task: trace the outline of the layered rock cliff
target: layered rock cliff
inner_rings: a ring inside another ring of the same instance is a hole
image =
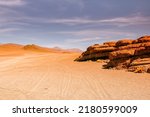
[[[127,39],[120,40],[116,42],[108,42],[101,44],[103,45],[98,44],[88,47],[86,51],[82,53],[82,55],[77,58],[76,61],[96,60],[101,59],[109,59],[109,62],[105,65],[103,66],[106,68],[127,69],[129,71],[135,72],[138,73],[146,72],[150,73],[150,36],[144,36],[135,40]]]
[[[81,61],[94,60],[94,61],[100,59],[108,59],[109,55],[109,53],[116,50],[116,46],[115,48],[116,42],[106,42],[102,44],[96,44],[89,47],[88,47],[86,51],[81,54],[81,56],[80,56],[74,60],[78,61]]]

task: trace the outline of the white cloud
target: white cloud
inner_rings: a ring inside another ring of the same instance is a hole
[[[120,25],[118,24],[126,25],[130,25],[145,24],[150,24],[150,17],[135,16],[131,16],[133,17],[121,17],[109,19],[103,20],[101,20],[101,23],[108,23],[115,24],[118,25],[116,24]]]
[[[82,24],[93,23],[95,22],[92,20],[85,19],[79,18],[75,18],[73,19],[51,19],[46,22],[51,23],[63,24],[74,25]]]
[[[132,25],[146,24],[150,24],[150,17],[138,16],[132,16],[128,17],[118,17],[110,19],[91,19],[81,18],[65,19],[51,19],[46,21],[49,23],[63,24],[72,25],[76,25],[87,24],[102,25],[100,24],[111,25],[123,26]]]
[[[26,3],[22,0],[0,0],[0,5],[3,6],[19,6],[24,4]]]
[[[89,41],[87,42],[91,41],[100,40],[102,38],[98,37],[87,38],[89,37],[86,38],[74,39],[65,40],[69,43],[75,43],[82,42],[86,42]]]
[[[101,42],[112,40],[122,39],[120,37],[128,38],[130,39],[134,39],[137,35],[135,33],[124,31],[117,31],[119,30],[114,31],[109,29],[110,30],[106,29],[105,30],[95,29],[90,29],[92,30],[87,30],[71,31],[64,31],[56,32],[52,32],[50,33],[61,35],[61,34],[64,35],[69,35],[73,38],[67,39],[66,38],[66,43],[80,43],[89,42],[91,43],[94,42],[92,43]]]
[[[20,30],[21,29],[15,28],[1,28],[0,31],[0,33],[8,33]]]
[[[54,34],[67,35],[71,35],[77,37],[96,37],[94,36],[98,37],[102,36],[103,37],[109,37],[111,35],[122,35],[131,37],[135,35],[134,33],[126,31],[121,31],[115,30],[115,31],[111,29],[91,29],[89,30],[84,30],[70,31],[61,31],[53,32],[49,32],[49,34]]]
[[[0,7],[0,27],[9,27],[13,25],[17,26],[20,25],[28,25],[30,24],[25,21],[27,21],[23,14],[22,14],[18,11],[14,9],[6,7]]]

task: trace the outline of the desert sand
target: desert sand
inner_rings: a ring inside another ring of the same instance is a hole
[[[102,66],[105,63],[97,62],[90,62],[92,61],[84,62],[75,62],[74,59],[78,57],[81,53],[75,53],[53,52],[43,52],[45,53],[39,52],[27,51],[18,49],[23,47],[17,45],[17,49],[13,48],[10,49],[14,51],[5,50],[4,48],[0,50],[0,99],[3,100],[23,100],[38,100],[38,99],[42,100],[46,100],[50,99],[57,100],[61,99],[66,100],[78,100],[76,99],[83,100],[116,100],[129,99],[133,100],[138,99],[150,99],[150,74],[146,73],[140,73],[142,74],[128,72],[124,70],[113,70],[103,69]]]

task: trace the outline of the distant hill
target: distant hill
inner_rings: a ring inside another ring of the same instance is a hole
[[[82,53],[83,51],[77,48],[73,48],[71,49],[66,49],[67,51],[72,52]]]
[[[58,50],[52,48],[42,47],[34,44],[31,44],[23,46],[23,49],[26,50],[31,51],[44,52],[58,52]]]
[[[18,53],[33,52],[53,52],[51,53],[55,52],[53,53],[58,52],[66,52],[64,53],[70,52],[68,53],[73,52],[82,52],[81,50],[77,49],[63,49],[58,47],[50,48],[46,47],[42,47],[38,45],[33,44],[23,45],[11,43],[8,43],[4,44],[0,44],[0,50],[1,54],[0,52],[1,55],[7,53],[5,54],[12,53],[10,54]]]
[[[60,51],[73,52],[82,53],[83,51],[77,48],[65,49],[58,47],[56,47],[52,48]]]
[[[6,43],[8,44],[0,44],[0,50],[6,51],[7,50],[11,50],[9,51],[20,49],[24,46],[22,45],[10,43]]]

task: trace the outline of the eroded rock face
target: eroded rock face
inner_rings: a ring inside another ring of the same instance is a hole
[[[147,73],[150,73],[150,66],[147,70]]]
[[[130,44],[132,44],[133,40],[125,39],[117,41],[116,45],[117,47],[122,46],[126,46]]]
[[[150,36],[145,36],[141,37],[137,39],[132,41],[132,43],[128,43],[128,45],[124,46],[119,46],[117,51],[112,52],[109,54],[109,58],[110,60],[106,66],[109,68],[124,69],[124,68],[129,70],[128,71],[134,72],[137,73],[149,72],[150,64]]]
[[[150,73],[150,36],[144,36],[134,40],[126,39],[120,40],[116,42],[106,42],[101,45],[102,44],[96,44],[87,48],[87,51],[83,52],[81,56],[75,60],[79,61],[93,60],[102,59],[109,59],[109,61],[105,67],[107,68],[126,69],[129,71],[137,73],[141,73],[145,72]]]
[[[104,42],[103,45],[110,47],[115,47],[116,46],[116,42]]]
[[[137,39],[138,44],[139,43],[148,42],[150,42],[150,36],[144,36]]]
[[[76,59],[74,60],[76,61],[80,61],[95,60],[93,61],[100,59],[108,59],[109,57],[109,53],[116,50],[117,49],[116,46],[116,42],[106,42],[102,44],[96,44],[89,47],[88,47],[86,51],[81,54],[81,56],[80,56]]]
[[[118,50],[110,53],[109,56],[110,61],[111,60],[125,58],[132,57],[134,55],[135,49],[129,49],[131,50],[127,49],[123,49],[125,50]]]
[[[146,58],[139,58],[133,59],[131,63],[130,64],[129,69],[128,67],[128,71],[131,71],[137,73],[141,73],[148,72],[149,74],[150,64],[150,56],[148,59],[148,55]]]

